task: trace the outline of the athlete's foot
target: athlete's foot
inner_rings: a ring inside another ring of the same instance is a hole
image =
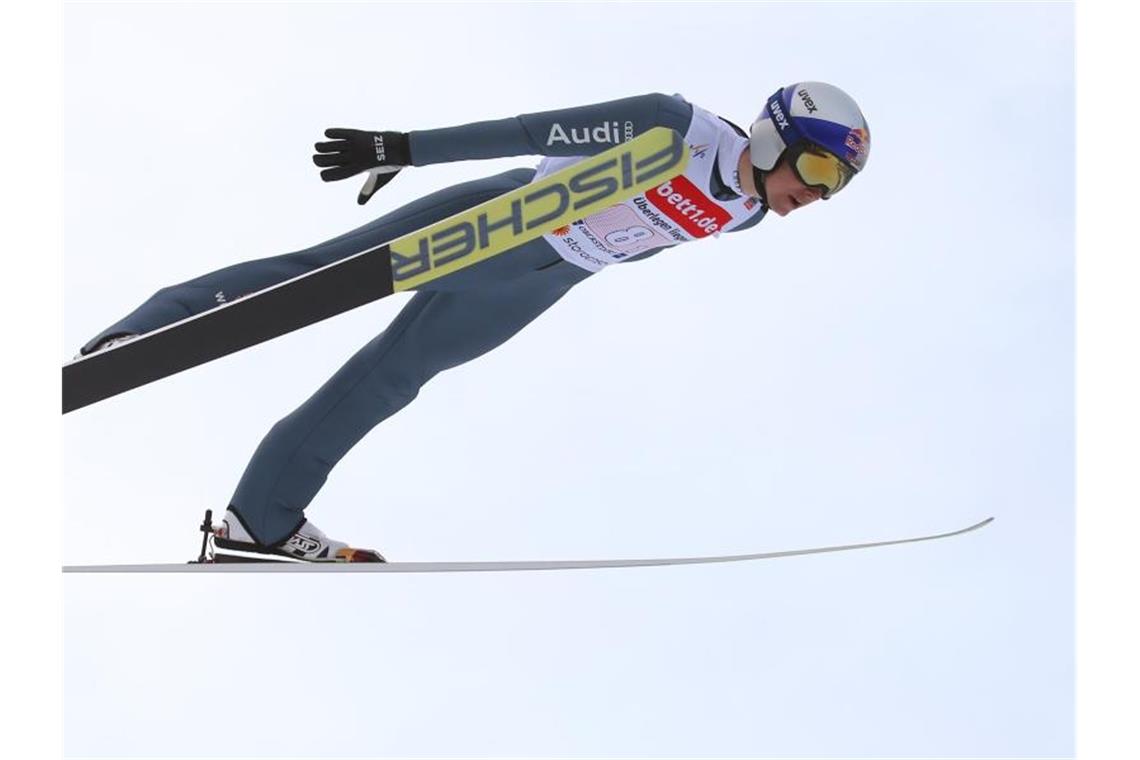
[[[109,349],[113,347],[133,340],[140,336],[137,334],[128,333],[114,335],[98,342],[89,349],[85,345],[74,358],[79,359],[85,356],[89,356]]]
[[[270,547],[259,544],[252,536],[239,515],[234,510],[228,509],[220,526],[215,526],[213,533],[214,561],[282,561],[305,562],[385,562],[384,557],[374,550],[354,548],[342,542],[329,539],[321,530],[307,520],[283,543]]]

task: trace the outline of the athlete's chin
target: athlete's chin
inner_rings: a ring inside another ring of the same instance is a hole
[[[774,212],[781,217],[787,216],[788,214],[797,209],[800,205],[792,195],[787,193],[780,193],[770,199],[770,210]]]

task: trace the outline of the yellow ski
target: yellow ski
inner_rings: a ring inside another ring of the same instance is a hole
[[[560,227],[626,200],[683,172],[689,158],[680,134],[663,127],[656,127],[636,138],[526,186],[391,242],[392,271],[394,290],[401,291],[415,288],[427,282],[516,247]]]

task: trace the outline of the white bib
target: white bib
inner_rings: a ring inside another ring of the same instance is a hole
[[[595,273],[609,264],[618,263],[645,251],[713,236],[736,227],[764,209],[759,200],[742,194],[737,167],[740,154],[747,149],[748,141],[712,113],[694,106],[692,120],[684,139],[692,155],[685,173],[629,200],[555,230],[543,237],[565,260]],[[547,157],[537,167],[535,180],[580,161],[582,157]],[[714,200],[709,191],[713,174],[718,165],[721,178],[741,196],[731,200]]]

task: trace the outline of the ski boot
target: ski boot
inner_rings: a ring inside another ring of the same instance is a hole
[[[273,546],[266,546],[256,542],[236,512],[228,509],[220,526],[212,525],[212,511],[208,509],[200,529],[203,534],[201,552],[197,563],[271,562],[315,563],[385,562],[384,557],[374,550],[353,548],[342,542],[331,540],[307,519],[287,540]]]
[[[73,358],[73,360],[78,360],[84,357],[103,352],[118,345],[131,341],[141,336],[131,333],[120,333],[104,339],[86,351],[86,346],[82,347],[79,352]]]

